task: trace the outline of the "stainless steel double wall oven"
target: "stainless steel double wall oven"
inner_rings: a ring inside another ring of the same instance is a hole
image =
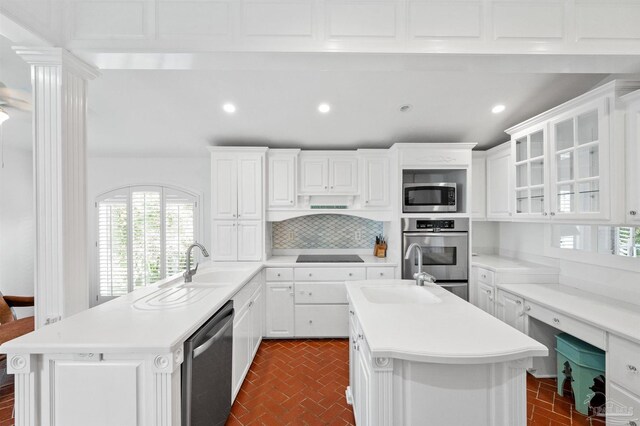
[[[423,270],[434,276],[437,284],[468,301],[469,247],[469,218],[446,219],[420,218],[402,218],[403,254],[412,243],[418,243],[422,249],[422,260]],[[402,268],[402,279],[413,279],[413,274],[417,271],[418,265],[417,256],[411,256],[403,261]]]

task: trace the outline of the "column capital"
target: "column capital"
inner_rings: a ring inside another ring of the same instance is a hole
[[[26,62],[31,65],[42,66],[63,66],[68,69],[73,71],[78,76],[86,80],[92,80],[100,75],[99,70],[93,66],[86,63],[65,49],[56,47],[21,47],[17,46],[12,49]]]

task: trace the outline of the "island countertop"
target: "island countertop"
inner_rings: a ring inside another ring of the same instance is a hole
[[[89,352],[112,353],[148,353],[174,351],[229,300],[263,268],[263,263],[229,263],[225,264],[208,262],[202,264],[195,278],[210,272],[232,273],[228,281],[214,285],[201,285],[183,286],[181,275],[175,276],[122,296],[74,315],[3,344],[0,349],[1,353],[74,353]]]
[[[352,308],[360,323],[371,353],[372,357],[393,358],[421,362],[449,364],[483,364],[509,361],[531,357],[548,355],[548,349],[540,343],[442,288],[432,284],[415,288],[431,294],[425,297],[426,302],[392,303],[392,297],[376,302],[371,302],[367,288],[376,288],[397,289],[416,285],[413,280],[380,280],[375,282],[367,281],[353,281],[347,288],[348,295]],[[413,290],[411,296],[420,296]]]

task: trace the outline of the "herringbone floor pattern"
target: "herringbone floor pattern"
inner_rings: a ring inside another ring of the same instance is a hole
[[[354,425],[352,407],[346,403],[345,392],[349,379],[349,354],[348,339],[323,339],[319,340],[265,340],[261,345],[233,406],[227,426],[244,425]]]

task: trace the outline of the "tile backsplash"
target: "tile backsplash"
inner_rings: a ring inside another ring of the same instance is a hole
[[[294,218],[279,222],[272,222],[272,249],[364,249],[373,248],[376,236],[383,234],[383,222],[353,216],[334,214],[321,214]]]

